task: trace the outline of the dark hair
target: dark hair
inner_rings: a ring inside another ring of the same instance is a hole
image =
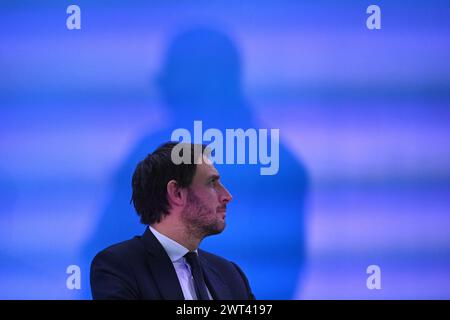
[[[169,181],[175,180],[181,188],[185,188],[189,187],[192,181],[196,171],[196,163],[195,165],[196,154],[194,144],[189,143],[191,152],[191,161],[188,163],[175,164],[171,159],[172,149],[179,143],[175,142],[166,142],[160,146],[152,153],[147,155],[146,158],[138,163],[134,172],[132,179],[132,197],[131,201],[142,223],[147,225],[160,222],[162,218],[168,214],[169,204],[167,198],[167,185]],[[201,145],[204,153],[206,146]],[[180,156],[183,156],[183,149],[181,149]]]

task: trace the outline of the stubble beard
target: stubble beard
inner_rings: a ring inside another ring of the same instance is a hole
[[[225,222],[218,215],[215,209],[210,209],[189,189],[187,199],[187,205],[182,214],[182,219],[189,235],[201,240],[208,236],[221,233],[225,227]]]

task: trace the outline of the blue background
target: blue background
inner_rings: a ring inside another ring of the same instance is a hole
[[[1,1],[0,10],[0,299],[89,299],[88,264],[93,254],[106,246],[144,232],[130,204],[130,176],[137,162],[170,136],[172,129],[182,127],[192,130],[193,120],[204,120],[204,128],[279,128],[282,143],[279,175],[271,177],[259,176],[259,166],[222,166],[218,168],[235,199],[229,206],[227,230],[221,235],[205,239],[202,247],[233,260],[244,269],[258,298],[295,299],[448,299],[450,295],[450,62],[450,3],[446,1],[252,1],[173,1]],[[81,30],[66,30],[66,7],[72,3],[81,7]],[[375,264],[381,266],[381,291],[366,288],[366,267]],[[73,264],[81,266],[82,290],[68,290],[66,268]],[[382,30],[368,30],[366,9],[371,4],[380,5]]]

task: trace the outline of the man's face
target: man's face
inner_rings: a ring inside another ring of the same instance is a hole
[[[220,181],[220,177],[214,166],[204,157],[202,163],[197,165],[195,175],[188,191],[187,202],[182,214],[182,218],[189,231],[198,237],[203,238],[207,236],[217,234],[223,231],[225,227],[226,205],[231,201],[232,197],[228,190],[224,187]]]

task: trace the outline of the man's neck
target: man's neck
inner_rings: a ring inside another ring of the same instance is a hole
[[[197,249],[202,239],[199,239],[188,233],[185,227],[181,225],[172,225],[169,227],[163,223],[158,223],[150,226],[160,233],[169,238],[175,241],[189,250],[193,251]]]

